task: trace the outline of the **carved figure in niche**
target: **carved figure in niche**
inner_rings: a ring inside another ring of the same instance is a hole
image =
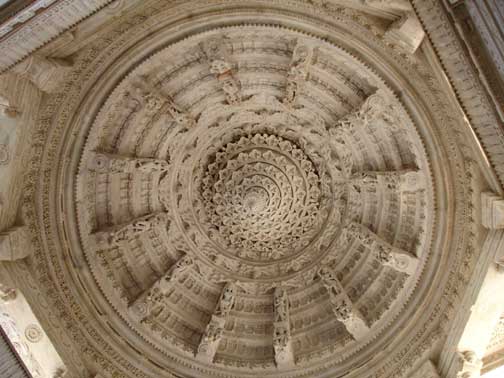
[[[376,248],[377,248],[377,257],[379,262],[383,264],[388,263],[392,260],[391,252],[390,248],[385,247],[384,245],[378,244]]]
[[[164,294],[168,291],[171,286],[171,282],[179,277],[193,266],[194,262],[190,256],[186,255],[184,257],[177,261],[175,265],[170,269],[164,277],[164,278],[160,280],[160,289]]]
[[[336,273],[331,269],[327,267],[323,267],[319,269],[318,274],[322,280],[325,287],[329,293],[330,296],[338,296],[344,292],[339,281],[337,278]]]
[[[345,300],[346,299],[342,299],[335,303],[333,309],[337,319],[342,322],[345,322],[351,319],[352,313],[352,305]]]
[[[276,326],[274,332],[273,343],[275,350],[276,353],[279,353],[285,350],[288,345],[289,339],[290,337],[288,329],[285,327],[280,326]]]
[[[218,316],[226,316],[230,312],[234,305],[236,290],[235,286],[231,284],[226,284],[222,292],[215,314]]]
[[[288,321],[288,299],[286,290],[282,288],[275,288],[274,298],[275,318],[275,322]]]
[[[309,72],[309,66],[312,62],[313,58],[313,49],[305,45],[297,45],[294,49],[290,66],[287,76],[286,94],[284,102],[288,104],[292,104],[299,92],[299,90],[303,82],[307,80]]]
[[[119,243],[125,241],[134,236],[143,233],[152,229],[155,225],[165,223],[169,220],[166,213],[159,213],[157,214],[149,215],[143,218],[138,219],[114,232],[112,232],[111,239],[112,243],[118,244]]]

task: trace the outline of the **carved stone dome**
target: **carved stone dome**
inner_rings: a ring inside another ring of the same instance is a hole
[[[81,269],[89,271],[115,316],[155,350],[189,364],[211,376],[247,376],[249,369],[262,369],[264,376],[275,376],[280,368],[293,376],[324,361],[332,365],[342,364],[363,347],[378,343],[402,313],[415,289],[428,254],[432,229],[426,225],[426,215],[434,206],[427,157],[415,127],[403,106],[380,76],[338,46],[308,35],[277,26],[230,27],[199,33],[162,49],[134,68],[108,96],[92,126],[76,174],[76,212],[86,263]]]

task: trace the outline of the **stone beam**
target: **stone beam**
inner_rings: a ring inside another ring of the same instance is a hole
[[[294,358],[291,333],[290,328],[290,316],[289,311],[290,303],[286,289],[281,287],[277,287],[274,292],[274,303],[273,344],[276,364],[280,368],[293,366],[295,362]]]
[[[147,215],[136,219],[128,223],[110,227],[105,230],[101,230],[94,233],[92,235],[97,248],[105,248],[117,245],[132,238],[148,231],[160,225],[166,225],[169,220],[168,214],[164,212],[160,212]]]
[[[328,292],[330,301],[333,307],[333,311],[337,319],[344,324],[348,332],[357,340],[362,340],[367,335],[369,328],[359,311],[355,308],[343,287],[337,278],[336,273],[332,270],[326,267],[322,267],[318,272],[321,282]]]
[[[286,94],[283,102],[288,105],[293,105],[302,87],[308,79],[310,67],[314,59],[314,49],[306,45],[298,43],[295,47],[293,51],[288,73],[287,75]]]
[[[200,49],[210,66],[210,71],[220,83],[224,92],[225,92],[228,104],[237,104],[242,101],[241,86],[240,82],[235,76],[234,71],[236,67],[234,63],[231,60],[229,55],[230,47],[228,42],[224,37],[211,39],[200,44]]]
[[[193,117],[188,113],[183,110],[177,105],[172,97],[161,90],[150,84],[147,80],[143,79],[144,80],[137,80],[130,90],[130,94],[133,98],[144,106],[146,112],[153,116],[157,114],[169,114],[177,124],[185,128],[189,128],[194,127],[196,123]]]
[[[398,271],[410,275],[414,273],[418,264],[418,259],[407,252],[393,246],[389,243],[364,226],[357,223],[353,222],[348,225],[346,230],[353,236],[377,254],[377,259],[382,265],[390,267]]]
[[[33,83],[40,90],[47,93],[52,93],[58,91],[66,73],[71,70],[71,62],[57,58],[49,58],[33,55],[27,58],[12,68],[12,72],[13,72]]]
[[[26,258],[31,252],[31,247],[29,242],[29,238],[28,231],[26,226],[19,226],[11,229],[0,233],[0,261],[14,261]]]
[[[137,171],[146,173],[157,172],[167,172],[169,169],[169,164],[167,161],[159,159],[129,157],[99,152],[95,152],[88,161],[88,170],[99,173],[132,173]]]
[[[220,297],[219,302],[211,319],[207,326],[199,344],[196,356],[199,359],[211,363],[213,360],[218,349],[219,344],[222,338],[224,327],[229,313],[232,309],[234,305],[236,293],[236,285],[229,283],[224,286]]]
[[[394,190],[399,190],[412,191],[420,189],[422,186],[423,180],[417,169],[405,169],[397,171],[367,171],[355,173],[351,176],[350,181],[353,186],[360,189],[365,187],[376,188],[381,181],[385,187]]]
[[[179,260],[158,280],[148,289],[143,292],[134,302],[129,305],[128,312],[131,316],[133,318],[140,322],[142,321],[154,312],[156,308],[160,308],[163,306],[162,299],[169,293],[174,281],[187,271],[192,268],[193,264],[192,258],[186,255]]]

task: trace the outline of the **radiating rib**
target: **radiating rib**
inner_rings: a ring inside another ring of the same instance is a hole
[[[202,337],[196,354],[197,358],[212,363],[221,340],[225,324],[229,313],[233,309],[236,293],[236,285],[229,283],[224,286],[224,287],[220,297],[219,302],[210,320]]]
[[[131,239],[160,225],[166,225],[169,220],[168,214],[164,212],[150,214],[139,218],[137,218],[129,223],[110,227],[104,230],[96,231],[92,235],[97,248],[106,248],[114,245],[118,245],[122,242]]]
[[[330,301],[333,307],[333,311],[338,321],[342,322],[345,326],[347,330],[356,340],[360,340],[364,338],[368,332],[369,328],[358,310],[353,305],[350,299],[336,276],[335,272],[326,267],[322,267],[318,272],[318,276],[319,276],[323,285],[326,289],[329,295]]]
[[[210,67],[210,72],[215,75],[216,79],[221,83],[222,89],[226,94],[226,99],[229,104],[237,104],[241,102],[242,98],[241,89],[241,85],[238,79],[234,76],[235,65],[232,61],[229,54],[230,50],[229,41],[223,37],[209,40],[201,43],[200,48]]]
[[[131,316],[138,321],[142,321],[150,315],[162,310],[165,305],[162,300],[169,292],[173,285],[173,282],[185,272],[187,272],[193,266],[193,260],[187,255],[186,255],[180,259],[157,281],[148,289],[141,294],[128,308],[128,311]]]
[[[146,173],[157,172],[168,172],[170,167],[167,161],[159,159],[145,158],[129,157],[99,152],[94,152],[88,162],[88,170],[100,173],[133,173],[137,171]]]
[[[393,246],[389,243],[381,238],[366,227],[358,223],[352,222],[347,227],[347,231],[370,249],[377,254],[377,258],[379,262],[398,271],[411,275],[415,272],[418,264],[418,259],[407,252]]]
[[[273,344],[275,356],[275,360],[278,367],[289,367],[294,365],[294,358],[291,333],[290,328],[290,320],[289,309],[290,305],[286,289],[281,287],[276,287],[274,294],[274,322],[273,327],[274,331],[273,340]]]
[[[156,88],[145,80],[138,80],[133,86],[131,90],[131,96],[144,105],[145,111],[153,116],[157,114],[170,114],[174,121],[179,125],[183,127],[188,128],[195,126],[196,122],[191,115],[184,111],[176,104],[171,96]]]
[[[352,185],[357,188],[369,188],[376,189],[381,181],[386,188],[393,190],[412,190],[419,189],[422,185],[422,177],[419,173],[418,169],[402,169],[404,170],[392,171],[367,171],[355,173],[351,176],[350,181]]]
[[[314,58],[314,51],[312,47],[298,43],[294,48],[287,76],[286,92],[284,100],[284,103],[288,105],[293,105],[303,85],[305,84],[309,77],[309,72],[310,66],[313,62]]]

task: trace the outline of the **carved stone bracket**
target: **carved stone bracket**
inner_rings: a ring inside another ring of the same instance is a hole
[[[59,88],[63,80],[65,75],[71,68],[71,63],[65,60],[56,58],[48,58],[35,55],[32,55],[14,67],[12,71],[32,82],[39,89],[44,92],[51,93],[56,92]]]
[[[277,287],[274,292],[274,327],[273,344],[275,355],[275,359],[276,363],[279,368],[292,366],[295,362],[292,345],[292,341],[290,327],[290,316],[289,311],[290,303],[286,289],[281,287]]]
[[[393,246],[389,243],[381,238],[366,227],[357,223],[353,222],[346,228],[348,232],[369,248],[377,253],[377,258],[379,262],[396,270],[410,275],[414,273],[418,263],[418,259],[407,252]]]
[[[287,75],[286,94],[284,100],[284,104],[293,105],[303,84],[308,80],[310,66],[313,62],[314,58],[314,49],[304,44],[298,43],[295,47],[293,51],[289,70]]]
[[[363,339],[369,331],[369,328],[358,310],[353,305],[351,301],[337,277],[334,271],[326,267],[322,267],[318,272],[318,276],[319,276],[323,285],[326,289],[329,295],[330,301],[333,307],[333,311],[337,319],[344,324],[350,334],[357,340]]]
[[[229,283],[225,285],[220,297],[217,307],[208,324],[199,344],[196,357],[207,362],[213,362],[216,353],[220,342],[221,341],[226,319],[234,304],[236,292],[236,288],[234,284]]]
[[[29,241],[28,231],[25,226],[21,226],[0,233],[0,261],[14,261],[22,259],[27,257],[31,253],[31,249]]]
[[[168,214],[164,212],[160,212],[158,213],[150,214],[133,220],[131,223],[114,226],[106,230],[98,231],[93,234],[94,240],[97,248],[106,248],[114,245],[118,245],[121,243],[150,230],[155,227],[161,225],[166,225],[169,220]]]
[[[422,187],[422,177],[417,169],[405,169],[398,171],[366,171],[353,174],[350,180],[354,187],[359,189],[364,187],[369,188],[376,188],[380,181],[383,182],[384,186],[392,190],[414,190]]]
[[[235,66],[229,56],[230,46],[225,38],[214,38],[209,40],[205,41],[200,44],[201,51],[208,62],[210,66],[210,71],[221,84],[223,90],[226,94],[227,103],[235,105],[242,101],[241,86],[239,80],[235,77],[234,72]]]
[[[456,378],[480,378],[481,369],[483,364],[482,360],[478,358],[476,354],[472,351],[464,351],[459,353],[459,359],[460,367],[457,373]]]
[[[100,173],[131,173],[138,171],[147,173],[156,172],[167,172],[169,169],[169,163],[165,160],[146,158],[136,158],[96,152],[88,161],[88,170]]]
[[[185,128],[192,128],[196,123],[193,117],[179,107],[171,96],[165,93],[160,89],[156,88],[147,81],[145,80],[138,80],[133,86],[130,91],[130,95],[137,101],[144,106],[146,112],[151,116],[158,114],[169,114],[177,124]]]
[[[152,285],[153,286],[143,293],[128,307],[128,311],[131,316],[138,321],[142,321],[152,314],[156,312],[156,309],[162,309],[163,307],[162,299],[168,294],[173,285],[173,282],[183,274],[192,268],[194,262],[187,254],[170,268],[167,273]]]
[[[407,52],[412,54],[417,50],[426,35],[421,25],[416,16],[413,12],[406,12],[401,17],[391,24],[384,36],[384,39],[388,42],[393,44],[399,46]]]

